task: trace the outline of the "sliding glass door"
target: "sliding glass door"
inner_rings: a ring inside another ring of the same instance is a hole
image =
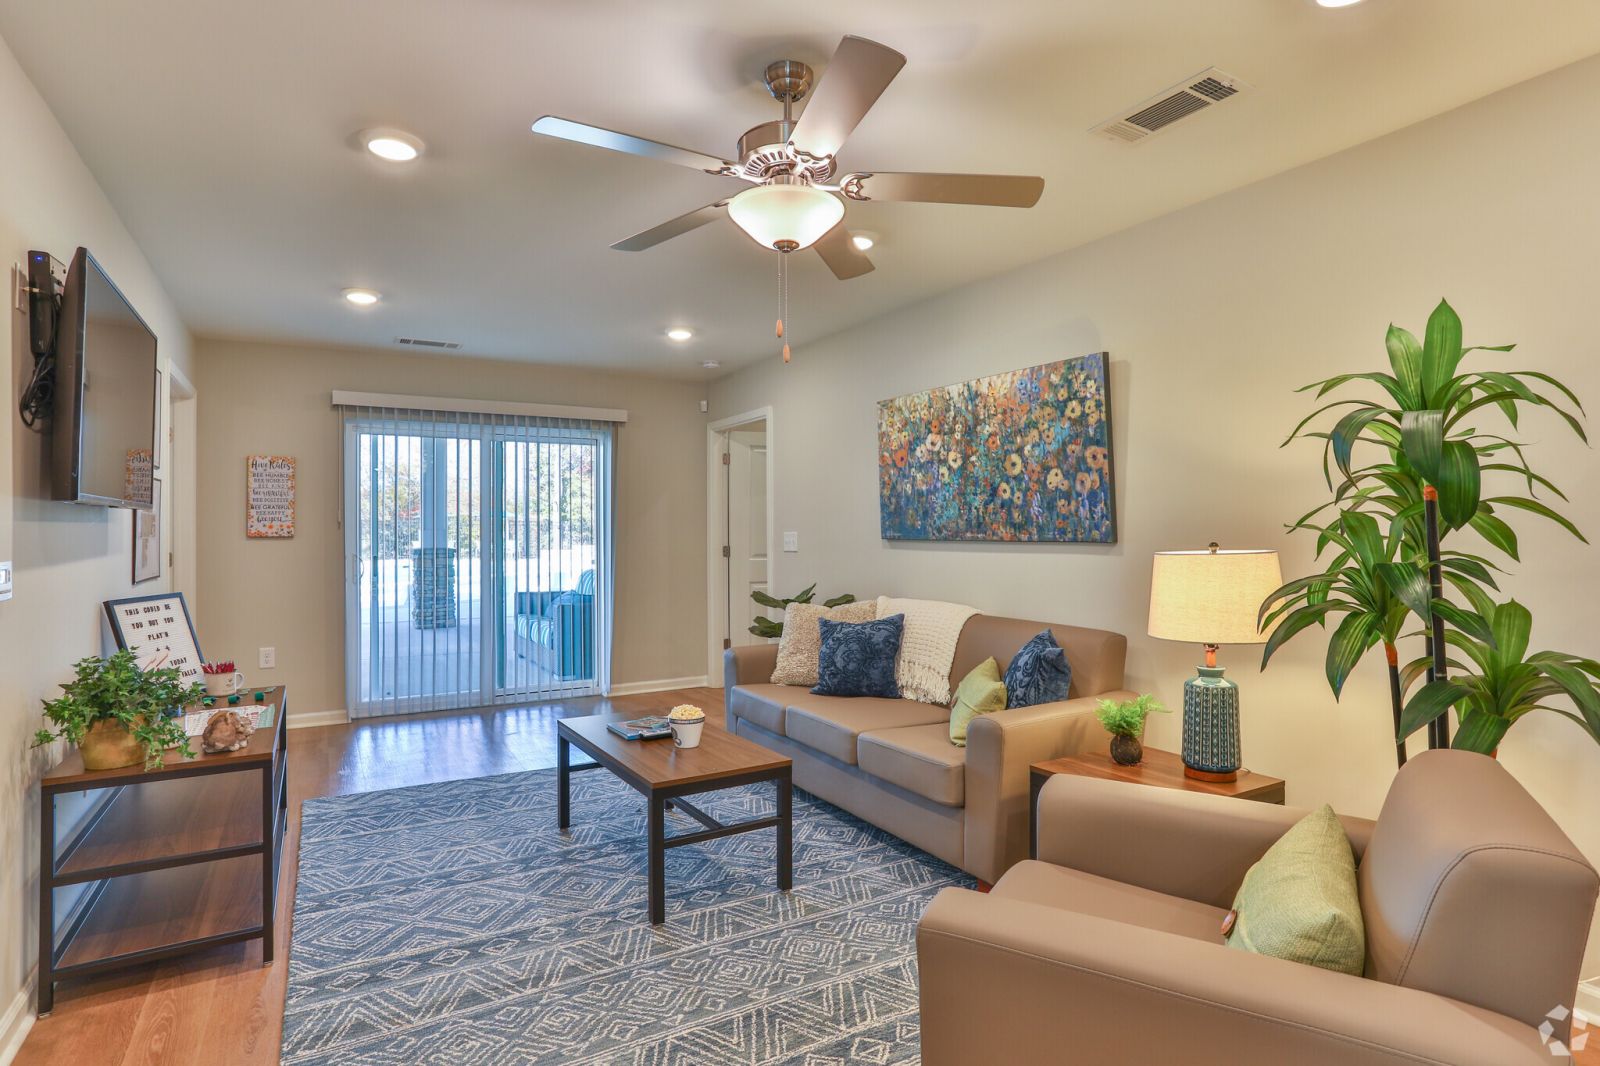
[[[346,414],[347,671],[350,711],[356,717],[514,702],[602,692],[609,669],[609,431],[603,428],[516,418],[354,410]]]

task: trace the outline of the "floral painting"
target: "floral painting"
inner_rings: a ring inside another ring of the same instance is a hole
[[[880,509],[882,538],[903,540],[1115,543],[1116,532],[1107,354],[1100,353],[991,376],[880,402],[879,419]]]

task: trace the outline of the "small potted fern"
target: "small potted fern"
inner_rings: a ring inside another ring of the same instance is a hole
[[[1143,756],[1142,737],[1148,713],[1167,711],[1152,694],[1145,694],[1123,701],[1104,699],[1099,701],[1097,716],[1102,726],[1111,734],[1110,753],[1113,761],[1120,765],[1133,766],[1141,762]]]
[[[35,733],[35,748],[63,737],[78,748],[86,770],[116,769],[143,761],[148,769],[157,767],[166,749],[177,748],[187,756],[194,755],[181,722],[169,713],[200,701],[206,692],[201,684],[185,685],[178,669],[170,667],[141,670],[133,652],[122,649],[108,658],[88,657],[75,663],[75,680],[62,685],[63,696],[44,702],[44,715],[52,727]]]

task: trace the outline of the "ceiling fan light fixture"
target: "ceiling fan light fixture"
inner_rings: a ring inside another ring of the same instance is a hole
[[[873,248],[875,244],[875,239],[872,235],[865,233],[856,233],[851,236],[851,242],[857,251],[865,252]]]
[[[673,327],[666,330],[665,334],[669,340],[678,343],[684,343],[693,338],[694,334],[692,330],[686,327]]]
[[[415,160],[423,153],[424,145],[420,139],[408,133],[395,129],[382,128],[365,130],[358,135],[361,142],[370,153],[388,162],[403,163]]]
[[[762,247],[790,251],[808,248],[841,221],[845,211],[844,204],[832,194],[786,175],[780,175],[767,184],[753,187],[738,194],[727,205],[728,214],[735,224]]]

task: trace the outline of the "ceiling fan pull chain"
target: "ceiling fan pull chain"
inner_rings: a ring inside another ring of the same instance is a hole
[[[781,295],[781,316],[778,323],[778,337],[784,338],[786,331],[786,326],[789,316],[787,253],[779,252],[779,275]],[[782,350],[782,360],[786,365],[791,361],[790,343],[785,338]]]

